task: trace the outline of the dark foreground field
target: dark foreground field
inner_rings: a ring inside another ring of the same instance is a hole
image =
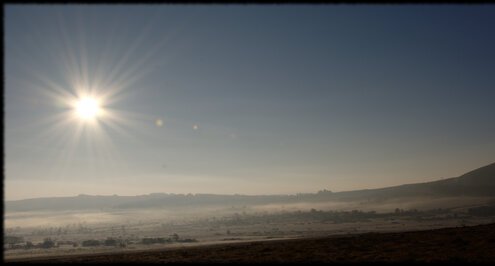
[[[163,250],[143,251],[134,251],[122,253],[34,258],[18,260],[25,262],[43,262],[47,263],[60,262],[86,262],[90,263],[113,262],[161,262],[295,262],[495,262],[495,224],[451,228],[422,231],[395,233],[370,233],[355,235],[339,236],[320,238],[284,240],[244,243],[210,245]]]

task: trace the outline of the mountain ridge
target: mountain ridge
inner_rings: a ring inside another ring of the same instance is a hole
[[[325,190],[314,193],[302,193],[291,195],[242,195],[236,194],[232,195],[200,193],[194,194],[153,193],[145,195],[128,196],[108,195],[81,195],[69,197],[54,197],[27,199],[11,201],[5,201],[6,210],[11,211],[59,210],[100,209],[115,208],[119,209],[138,208],[167,207],[202,206],[213,205],[236,205],[253,205],[310,202],[370,200],[385,200],[409,197],[456,197],[460,196],[485,197],[495,197],[495,162],[468,172],[460,176],[441,180],[420,183],[406,184],[381,188],[334,192]]]

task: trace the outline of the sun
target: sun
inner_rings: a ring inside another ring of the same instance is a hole
[[[98,100],[94,98],[86,97],[87,98],[82,98],[78,100],[75,106],[75,111],[77,115],[81,118],[86,120],[89,119],[95,119],[101,112],[101,107]]]

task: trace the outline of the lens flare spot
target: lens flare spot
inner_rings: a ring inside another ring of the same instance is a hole
[[[163,125],[163,121],[160,119],[156,119],[155,124],[157,127],[162,127]]]

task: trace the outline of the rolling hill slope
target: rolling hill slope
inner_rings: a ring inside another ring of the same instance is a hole
[[[108,209],[150,208],[157,207],[177,208],[188,207],[250,205],[277,204],[285,204],[305,202],[348,201],[371,200],[387,200],[400,198],[423,197],[459,197],[463,196],[474,197],[495,197],[495,163],[479,168],[457,177],[437,181],[382,188],[340,192],[321,191],[317,193],[290,195],[229,195],[197,194],[193,195],[156,193],[136,196],[99,196],[81,195],[73,197],[38,198],[5,202],[6,211],[69,210]]]
[[[423,183],[409,184],[391,187],[376,189],[360,190],[334,193],[333,199],[356,199],[365,197],[368,198],[377,198],[382,199],[404,197],[429,196],[441,197],[472,196],[480,197],[484,196],[491,197],[495,197],[495,163],[479,168],[457,177]]]

